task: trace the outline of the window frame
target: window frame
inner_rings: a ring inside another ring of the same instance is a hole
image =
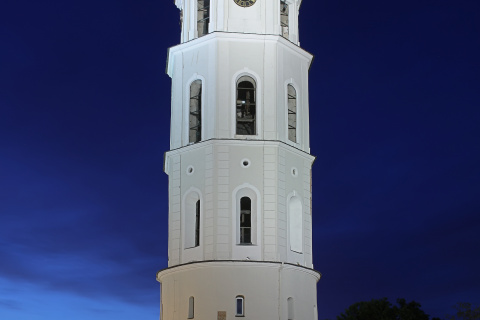
[[[208,34],[209,34],[209,27],[211,15],[211,4],[212,0],[196,0],[195,28],[195,32],[196,38],[199,38]],[[198,16],[200,11],[206,12],[208,13],[206,19],[205,16],[201,19],[200,20]],[[205,7],[204,5],[200,10],[199,5],[199,1],[204,1],[202,2],[208,1],[208,5]],[[199,25],[202,21],[205,23],[204,28],[200,34]]]
[[[234,139],[263,139],[263,118],[262,89],[263,85],[261,80],[262,78],[255,72],[248,68],[244,68],[239,70],[232,76],[231,81],[231,98],[230,120],[231,122],[230,127],[231,137]],[[244,135],[236,133],[236,113],[237,85],[237,81],[244,76],[248,76],[254,80],[256,85],[255,89],[256,119],[256,124],[255,135]]]
[[[203,234],[202,226],[203,212],[203,206],[202,195],[199,189],[192,187],[183,194],[181,209],[182,246],[183,250],[192,250],[201,247],[202,243],[201,239]],[[196,231],[197,221],[197,209],[199,209],[198,214],[198,235]],[[198,237],[198,243],[197,240],[197,235]]]
[[[235,299],[235,317],[245,317],[245,297],[242,295],[237,295]],[[241,301],[241,313],[238,313],[238,301]]]
[[[242,75],[236,80],[235,91],[235,128],[234,128],[236,136],[257,136],[258,132],[257,120],[258,116],[257,103],[257,85],[256,81],[252,76],[248,75]],[[239,121],[243,122],[253,122],[253,133],[249,134],[242,133],[238,133],[239,119],[241,119],[253,113],[253,119],[251,120],[247,119]],[[239,86],[244,83],[250,83],[253,88],[243,87]],[[244,101],[241,92],[246,91],[245,95],[247,96]],[[252,95],[250,92],[254,92],[253,93],[253,97],[249,95]],[[241,117],[239,118],[239,113],[241,113]],[[252,106],[254,109],[252,113]],[[248,96],[249,100],[246,100]]]
[[[189,297],[188,308],[188,315],[187,319],[194,319],[195,313],[195,305],[194,307],[195,300],[193,296],[191,296]]]
[[[287,116],[287,139],[293,143],[297,144],[298,142],[298,96],[297,91],[295,87],[292,83],[288,83],[287,86],[286,92],[287,100],[286,104]],[[290,101],[294,99],[295,112],[291,111],[290,106]],[[292,115],[296,116],[294,118],[295,126],[291,126],[290,121],[290,116]],[[293,141],[290,137],[290,130],[294,129],[295,137]],[[292,99],[289,90],[291,87],[294,92],[295,95]]]
[[[288,297],[287,300],[287,320],[293,320],[295,319],[295,315],[294,310],[295,310],[294,305],[294,301],[293,297]]]
[[[200,245],[200,229],[201,207],[201,201],[199,198],[196,203],[195,214],[195,237],[194,241],[195,243],[195,247],[201,246]]]
[[[247,196],[240,197],[240,217],[239,226],[240,238],[239,245],[252,245],[252,222],[253,218],[252,213],[252,202],[251,198]],[[247,206],[247,198],[248,200],[248,208],[241,206],[243,201]],[[249,222],[244,221],[247,215],[248,215]],[[246,236],[249,241],[245,240]],[[244,232],[247,231],[249,232]]]
[[[303,254],[304,250],[304,229],[305,225],[304,221],[303,204],[301,198],[295,191],[287,197],[287,224],[288,240],[289,250],[295,253],[299,254]]]
[[[290,78],[284,81],[284,104],[285,108],[283,112],[284,116],[284,123],[282,124],[286,131],[284,135],[286,143],[294,146],[300,149],[303,141],[302,136],[303,125],[302,124],[302,99],[301,94],[300,87],[297,83],[293,78]],[[288,108],[289,110],[288,103],[288,85],[292,86],[296,93],[296,140],[295,142],[289,139],[288,124],[289,126]]]
[[[236,259],[241,257],[245,258],[245,254],[251,258],[259,256],[261,247],[263,243],[261,233],[263,220],[262,219],[261,205],[262,199],[260,191],[254,186],[248,183],[240,184],[231,192],[233,206],[231,207],[232,212],[231,227],[235,231],[231,233],[232,255]],[[252,244],[240,244],[240,199],[245,196],[251,198],[251,219],[252,223],[251,240]]]
[[[202,141],[202,128],[203,120],[202,122],[203,108],[203,86],[204,80],[198,78],[192,81],[191,81],[189,86],[188,105],[188,144],[196,143]],[[196,82],[200,82],[200,89],[197,95],[192,96],[192,87]],[[197,125],[192,127],[191,123],[191,117],[196,115],[192,113],[193,112],[197,112],[196,116],[197,118]],[[196,111],[192,111],[192,99],[196,100],[198,105]],[[193,142],[191,139],[191,130],[195,130],[195,138]],[[194,97],[198,97],[197,99]]]
[[[182,116],[183,120],[182,125],[182,146],[192,145],[196,142],[190,142],[190,88],[194,81],[200,80],[202,84],[201,91],[201,105],[200,116],[201,122],[200,127],[200,134],[201,140],[195,143],[197,143],[205,140],[206,124],[204,120],[206,119],[205,114],[206,112],[204,107],[206,104],[206,82],[204,77],[200,74],[194,73],[185,84],[183,96],[183,112]]]
[[[290,23],[291,17],[291,4],[286,0],[280,0],[279,3],[279,13],[280,31],[280,35],[284,38],[288,40],[290,39],[291,25],[291,21]],[[286,25],[282,20],[282,15],[287,17],[286,20]],[[287,7],[287,11],[286,15],[284,13],[283,8]],[[285,37],[284,27],[287,31]]]

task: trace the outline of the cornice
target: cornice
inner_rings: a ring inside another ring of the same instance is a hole
[[[168,160],[169,157],[209,146],[216,145],[244,146],[250,145],[259,146],[275,146],[284,148],[293,153],[300,156],[309,161],[314,162],[316,157],[304,151],[279,140],[267,140],[233,139],[229,139],[213,138],[184,146],[174,149],[165,152],[164,157],[164,171],[166,172]]]
[[[299,46],[279,35],[273,34],[236,33],[232,32],[215,31],[199,38],[194,39],[169,48],[167,56],[167,65],[166,72],[171,78],[173,74],[173,67],[172,63],[175,56],[183,52],[198,49],[198,47],[209,44],[218,41],[249,42],[247,43],[266,42],[277,43],[298,55],[307,60],[310,68],[314,56],[310,53]]]
[[[250,268],[254,267],[271,268],[277,270],[281,268],[288,270],[288,269],[306,273],[315,278],[318,283],[322,275],[319,271],[299,265],[276,261],[257,261],[235,260],[206,260],[204,261],[198,261],[177,265],[160,270],[157,272],[156,277],[157,281],[161,282],[161,278],[173,273],[185,271],[193,269],[231,266],[232,267],[241,267],[245,266]]]

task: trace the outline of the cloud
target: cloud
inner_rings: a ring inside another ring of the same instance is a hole
[[[31,201],[22,203],[19,210],[13,206],[5,207],[8,219],[4,219],[0,227],[0,278],[16,281],[20,286],[24,283],[34,284],[45,289],[60,292],[68,292],[87,297],[114,298],[136,304],[150,303],[152,296],[158,295],[158,284],[155,279],[155,274],[158,270],[166,267],[166,245],[167,233],[166,224],[160,222],[167,216],[159,214],[157,199],[135,204],[137,196],[118,196],[119,192],[115,197],[108,197],[102,202],[84,200],[67,197],[71,202],[66,201],[60,192],[58,202],[52,202],[52,197],[32,197]],[[52,183],[46,185],[41,194],[48,194]]]

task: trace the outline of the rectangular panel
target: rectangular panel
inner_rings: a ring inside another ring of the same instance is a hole
[[[218,311],[218,313],[217,320],[226,320],[226,311]]]

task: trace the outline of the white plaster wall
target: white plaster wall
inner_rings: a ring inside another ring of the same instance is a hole
[[[263,234],[264,256],[264,260],[269,261],[278,261],[278,238],[277,221],[278,217],[277,213],[278,207],[277,197],[279,185],[277,170],[278,164],[277,160],[278,158],[278,148],[277,147],[265,145],[263,152],[264,156],[263,173],[263,185],[268,188],[263,200]],[[273,192],[272,191],[271,187],[274,187]]]
[[[190,42],[171,48],[169,52],[168,72],[172,79],[171,150],[188,145],[188,117],[189,85],[196,78],[203,79],[202,132],[202,140],[219,139],[280,140],[309,153],[308,94],[308,69],[312,59],[311,55],[280,36],[245,34],[213,33]],[[257,113],[257,135],[239,136],[235,134],[235,116],[236,80],[243,75],[249,75],[256,81]],[[295,86],[297,93],[297,143],[288,140],[287,125],[287,96],[286,87],[290,82]]]
[[[252,260],[263,260],[263,216],[264,218],[263,205],[266,194],[265,190],[263,173],[264,163],[263,144],[247,145],[238,143],[230,147],[230,151],[228,156],[231,167],[229,173],[229,186],[227,187],[231,196],[231,200],[229,210],[229,214],[231,218],[231,231],[230,235],[231,243],[231,255],[232,259],[236,259],[243,260],[248,258]],[[256,224],[256,234],[252,237],[255,239],[253,245],[238,245],[236,240],[237,236],[236,219],[236,203],[234,202],[235,190],[239,188],[248,188],[257,194],[256,199],[256,220],[251,222]],[[251,164],[246,168],[242,166],[242,159],[247,159]]]
[[[287,261],[294,263],[299,263],[305,266],[312,267],[311,254],[311,246],[312,240],[309,230],[311,230],[311,219],[308,218],[311,216],[310,207],[310,176],[311,162],[308,168],[305,168],[303,159],[299,159],[297,155],[287,150],[285,151],[285,183],[286,185],[285,192],[287,196],[285,200],[287,204],[288,196],[294,194],[299,197],[302,203],[303,215],[303,244],[304,248],[301,254],[293,251],[290,248],[288,232],[288,215],[286,219],[286,224],[287,254]],[[297,170],[297,177],[292,174],[292,169]],[[304,190],[306,186],[308,190]]]
[[[287,261],[291,263],[298,264],[308,267],[313,268],[312,257],[312,246],[311,191],[310,189],[312,160],[301,157],[296,149],[285,147],[280,147],[278,151],[278,192],[277,196],[278,208],[277,230],[278,234],[278,259],[281,261]],[[303,248],[302,253],[295,252],[291,250],[289,232],[288,203],[289,197],[294,196],[298,196],[302,202],[303,216]],[[293,168],[296,172],[296,177],[292,173]]]
[[[309,130],[308,79],[308,72],[309,64],[298,58],[296,51],[287,46],[277,46],[277,61],[276,70],[278,70],[278,74],[276,78],[277,84],[276,97],[278,102],[277,106],[278,114],[276,118],[278,130],[277,131],[277,139],[285,142],[295,147],[309,152]],[[293,142],[288,139],[288,125],[287,114],[288,110],[287,99],[287,84],[293,85],[296,90],[297,98],[297,141]]]
[[[283,261],[313,268],[311,250],[312,236],[311,232],[310,183],[310,170],[314,158],[308,154],[284,143],[273,141],[233,140],[209,140],[170,151],[166,155],[166,171],[169,176],[170,195],[169,218],[169,266],[204,260],[222,260]],[[236,191],[246,187],[255,195],[256,201],[255,239],[253,245],[239,245],[237,237],[238,225],[236,220],[237,208]],[[193,248],[185,248],[185,196],[191,191],[197,192],[201,199],[201,230],[200,246]],[[303,212],[303,249],[301,253],[292,251],[289,243],[287,207],[289,196],[293,193],[301,199]],[[245,159],[249,162],[248,168],[241,165]],[[292,168],[296,169],[296,176],[292,175]],[[193,173],[188,173],[188,168],[194,168]]]
[[[309,276],[310,274],[308,270],[293,267],[293,266],[286,265],[282,272],[281,291],[280,300],[282,303],[280,307],[281,311],[280,320],[287,320],[287,305],[286,301],[291,296],[294,300],[295,319],[317,320],[317,293],[316,286],[320,276],[318,277],[316,282],[311,280]]]
[[[205,222],[205,215],[206,211],[205,204],[205,177],[206,149],[198,146],[192,146],[191,151],[180,154],[180,177],[181,185],[180,189],[182,201],[181,204],[181,242],[180,249],[181,263],[203,260],[204,256],[205,242],[204,238]],[[186,248],[185,243],[185,208],[186,210],[185,197],[190,192],[197,192],[200,196],[201,211],[200,218],[200,242],[198,247]],[[187,172],[190,168],[194,171],[191,173]]]
[[[311,169],[314,158],[309,153],[308,84],[308,72],[313,56],[298,46],[298,9],[302,0],[287,0],[290,4],[290,27],[289,40],[280,36],[279,0],[258,0],[251,8],[241,8],[231,0],[211,0],[209,34],[197,39],[196,29],[196,0],[175,0],[176,6],[183,10],[182,44],[169,49],[167,72],[172,79],[171,130],[171,150],[166,153],[164,169],[169,176],[169,268],[157,273],[157,280],[161,282],[162,319],[175,320],[188,319],[188,297],[195,296],[195,319],[206,320],[217,319],[217,311],[226,311],[228,320],[235,319],[235,296],[245,296],[245,320],[287,320],[287,298],[295,299],[295,320],[316,320],[316,283],[321,276],[313,270],[312,257]],[[256,81],[257,133],[253,136],[240,136],[235,133],[235,108],[236,80],[243,75],[251,76]],[[237,237],[236,204],[238,200],[237,191],[247,187],[256,200],[255,236],[253,245],[239,245]],[[188,144],[189,85],[196,79],[202,79],[202,142]],[[198,193],[201,201],[200,245],[193,248],[185,248],[185,197],[192,191]],[[303,252],[293,252],[290,247],[288,208],[288,199],[293,194],[302,200]],[[297,142],[289,141],[287,129],[287,84],[293,84],[297,93]],[[241,166],[244,159],[249,161],[249,167]],[[292,167],[297,172],[292,176]]]
[[[188,300],[192,295],[195,299],[195,319],[204,320],[217,319],[217,311],[226,311],[228,320],[235,320],[235,296],[242,295],[245,299],[245,320],[287,320],[287,298],[292,296],[295,300],[295,319],[302,320],[313,320],[316,309],[316,284],[320,277],[317,272],[296,266],[278,263],[231,262],[208,262],[185,265],[160,271],[156,279],[162,283],[162,290],[161,294],[163,319],[173,320],[188,319]]]
[[[181,201],[180,178],[180,155],[173,155],[165,165],[165,168],[169,175],[169,216],[168,223],[169,227],[168,240],[168,266],[180,264],[181,232]]]
[[[273,34],[278,35],[281,33],[280,22],[279,0],[273,0],[265,1],[259,0],[252,6],[247,8],[243,8],[235,4],[233,0],[211,0],[211,4],[209,32],[251,33],[260,34]],[[183,11],[183,24],[181,28],[181,42],[186,42],[197,38],[196,29],[197,12],[196,11],[196,0],[188,0],[180,1],[176,0],[176,4],[179,9]],[[298,14],[301,0],[286,0],[289,4],[289,21],[290,29],[289,40],[298,45]]]

